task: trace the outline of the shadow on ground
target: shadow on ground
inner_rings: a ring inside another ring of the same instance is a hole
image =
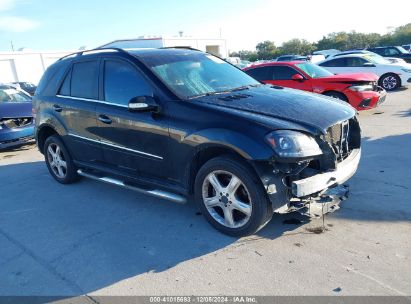
[[[0,177],[3,182],[0,186],[0,295],[60,295],[71,296],[89,293],[143,273],[165,271],[189,260],[211,254],[234,243],[243,241],[220,234],[208,225],[193,204],[179,205],[135,193],[108,185],[84,179],[76,184],[64,186],[57,183],[50,177],[43,161],[0,166]],[[341,209],[330,217],[354,220],[411,221],[409,193],[411,176],[411,134],[364,141],[362,162],[358,173],[351,181],[351,195]],[[297,228],[308,221],[302,217],[294,214],[283,216],[275,215],[272,221],[254,237],[273,239]],[[283,222],[290,219],[289,226]]]

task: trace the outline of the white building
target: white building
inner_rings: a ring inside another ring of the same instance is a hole
[[[46,68],[62,57],[71,53],[79,52],[75,50],[59,51],[40,51],[24,50],[13,52],[0,52],[0,83],[6,83],[22,81],[27,82],[31,82],[37,85]],[[228,57],[228,53],[226,40],[218,38],[214,39],[205,39],[186,37],[142,37],[135,39],[121,40],[117,40],[106,44],[100,47],[136,48],[150,48],[171,47],[175,46],[184,47],[190,47],[214,54],[224,58]]]
[[[202,38],[182,37],[166,37],[162,36],[158,37],[147,36],[143,36],[136,39],[116,40],[106,44],[100,47],[133,48],[150,48],[173,47],[189,47],[213,54],[220,57],[224,58],[228,58],[228,52],[226,39],[219,38],[207,39]]]
[[[30,82],[37,84],[47,67],[60,58],[76,51],[43,51],[45,52],[37,51],[17,51],[15,52],[0,52],[0,83],[5,83],[21,81]]]

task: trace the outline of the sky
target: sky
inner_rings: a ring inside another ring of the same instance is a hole
[[[375,0],[322,0],[310,1],[296,0],[292,1],[246,0],[152,0],[148,1],[130,0],[113,1],[101,0],[92,1],[80,0],[0,0],[0,51],[11,51],[11,41],[15,50],[23,47],[35,50],[76,50],[83,46],[93,48],[117,39],[136,38],[143,35],[153,35],[176,36],[180,30],[187,36],[206,38],[226,37],[229,50],[253,50],[258,42],[270,40],[279,45],[283,42],[293,38],[303,38],[313,42],[318,40],[330,32],[342,31],[375,32],[383,34],[394,28],[411,22],[411,0],[398,0],[391,6]]]

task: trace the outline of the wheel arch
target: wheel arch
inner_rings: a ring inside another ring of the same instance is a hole
[[[214,158],[226,155],[239,160],[257,174],[257,172],[255,169],[244,156],[237,151],[231,147],[225,145],[215,144],[206,144],[208,145],[203,145],[197,149],[195,154],[192,155],[191,159],[186,167],[185,172],[185,183],[190,194],[194,193],[195,180],[199,170],[205,163]]]
[[[348,102],[349,100],[347,96],[342,92],[334,90],[326,90],[324,91],[320,94],[327,96],[328,96],[327,93],[336,93],[338,95],[342,95],[345,99],[344,101]]]

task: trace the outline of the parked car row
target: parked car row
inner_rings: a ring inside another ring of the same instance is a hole
[[[249,67],[245,69],[246,73],[258,80],[264,83],[282,86],[321,94],[340,99],[349,103],[358,110],[364,110],[373,108],[385,101],[386,95],[386,91],[377,85],[378,78],[376,75],[368,73],[354,74],[340,74],[336,75],[317,65],[311,63],[298,61],[290,62],[273,62]]]
[[[378,75],[378,84],[386,90],[391,91],[403,86],[407,86],[411,85],[411,64],[406,63],[404,64],[394,64],[378,55],[371,53],[354,53],[352,54],[345,54],[341,56],[328,57],[325,61],[318,63],[318,65],[325,68],[331,72],[338,74],[345,73],[372,73]]]

